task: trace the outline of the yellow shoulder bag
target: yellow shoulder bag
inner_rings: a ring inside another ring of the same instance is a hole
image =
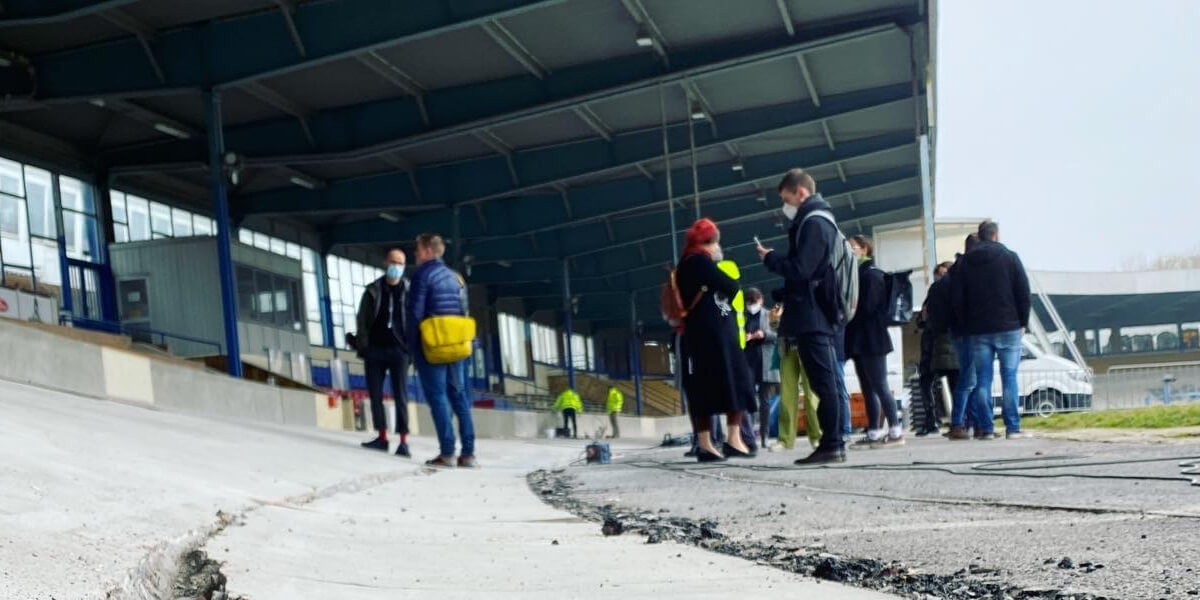
[[[470,357],[473,351],[472,343],[476,336],[476,321],[467,315],[439,315],[425,318],[419,325],[425,359],[431,364],[448,364],[458,362]],[[467,309],[467,300],[465,296],[465,281],[457,274],[460,284],[460,295],[464,313]]]

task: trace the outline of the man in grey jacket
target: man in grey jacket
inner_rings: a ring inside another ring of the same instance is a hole
[[[371,408],[372,421],[377,433],[376,438],[361,445],[365,448],[387,452],[389,448],[386,414],[383,403],[383,384],[389,372],[396,412],[395,419],[399,443],[395,454],[405,457],[411,456],[407,443],[407,436],[409,432],[406,398],[406,381],[410,355],[406,303],[409,291],[408,281],[403,278],[406,259],[404,252],[398,248],[388,250],[385,259],[385,275],[368,285],[363,294],[357,314],[357,329],[354,346],[364,361]]]

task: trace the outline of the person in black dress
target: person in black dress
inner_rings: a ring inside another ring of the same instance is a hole
[[[745,458],[753,456],[741,436],[740,422],[745,411],[753,411],[755,399],[753,381],[745,356],[740,346],[737,317],[730,303],[739,290],[737,282],[719,269],[716,264],[722,257],[718,229],[713,221],[704,217],[695,222],[686,234],[687,245],[676,271],[676,280],[681,299],[688,306],[692,306],[683,322],[682,349],[683,385],[688,397],[690,413],[698,446],[697,458],[701,462],[723,461],[727,457]],[[728,437],[721,451],[717,450],[710,436],[712,415],[726,415]]]
[[[845,338],[846,354],[854,361],[868,415],[868,434],[855,446],[877,448],[888,444],[899,445],[904,443],[903,432],[897,406],[887,380],[887,357],[894,349],[888,330],[887,316],[889,304],[885,272],[875,266],[872,241],[867,236],[857,235],[850,239],[850,245],[859,260],[859,297],[855,317],[846,325]]]

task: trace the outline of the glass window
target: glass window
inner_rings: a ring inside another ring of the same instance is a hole
[[[22,169],[20,163],[0,158],[0,193],[8,194],[20,197],[24,197],[24,186],[22,174]]]
[[[173,232],[171,215],[169,206],[155,202],[150,202],[150,221],[152,234],[157,234],[157,237],[173,237]]]
[[[69,257],[76,259],[93,261],[99,259],[99,237],[97,223],[94,217],[71,211],[64,211],[63,215],[64,231],[66,242],[66,252]]]
[[[149,204],[146,199],[130,195],[126,195],[127,210],[129,233],[129,241],[142,241],[151,239],[151,235],[149,211]]]
[[[115,190],[110,190],[110,206],[113,216],[114,222],[123,223],[128,223],[128,218],[126,212],[126,195],[122,192]]]
[[[285,255],[290,258],[297,260],[300,260],[301,256],[300,246],[296,244],[288,241],[285,245]]]
[[[118,292],[121,309],[122,320],[150,319],[147,285],[145,279],[138,279],[118,282]]]
[[[262,250],[270,251],[270,237],[264,234],[253,232],[253,246]]]
[[[301,331],[304,319],[301,314],[300,293],[300,283],[292,279],[288,279],[289,291],[289,296],[291,309],[290,314],[290,327],[295,331]]]
[[[256,270],[254,274],[255,288],[255,317],[259,320],[272,321],[274,316],[274,294],[272,284],[272,278],[270,274]]]
[[[199,215],[195,215],[193,221],[193,234],[197,236],[211,236],[215,235],[215,230],[213,227],[213,221],[206,217]]]
[[[302,276],[306,313],[306,319],[320,321],[320,312],[318,306],[318,294],[316,278],[315,274],[306,271]]]
[[[519,377],[529,377],[528,359],[526,349],[526,338],[525,325],[522,319],[511,315],[501,313],[498,318],[501,349],[502,364],[506,373]]]
[[[54,211],[53,193],[51,187],[51,176],[49,172],[31,167],[25,166],[26,195],[29,220],[29,230],[31,235],[52,238],[57,238],[57,229]]]
[[[1105,354],[1120,353],[1119,339],[1114,339],[1111,329],[1106,328],[1098,330],[1099,340],[1099,345],[1101,353]]]
[[[303,271],[307,273],[315,273],[316,253],[312,250],[308,248],[303,248],[300,257]]]
[[[1186,350],[1193,350],[1200,349],[1200,322],[1183,323],[1181,327],[1180,348]]]
[[[96,211],[94,195],[92,187],[77,179],[60,175],[59,180],[61,204],[63,209],[72,210],[94,216]]]
[[[122,243],[129,242],[129,229],[127,225],[114,222],[114,234],[116,243]]]
[[[254,235],[252,231],[242,228],[238,228],[237,235],[238,241],[244,245],[250,246],[254,246]]]
[[[173,235],[176,237],[188,237],[192,235],[192,213],[175,208],[172,209],[173,229]]]
[[[1172,324],[1129,327],[1122,327],[1121,332],[1123,337],[1128,336],[1133,352],[1171,351],[1179,348],[1180,342],[1179,335],[1176,325]]]
[[[61,267],[59,261],[59,256],[57,240],[37,238],[32,238],[31,243],[33,268],[37,281],[38,291],[61,299]]]
[[[270,240],[270,251],[275,254],[281,255],[285,255],[286,251],[286,245],[284,241],[280,239],[271,237]]]
[[[324,335],[321,324],[318,322],[308,321],[308,337],[311,345],[322,345],[324,342]]]
[[[254,274],[253,270],[247,267],[239,265],[236,268],[237,297],[239,318],[243,320],[250,320],[254,318],[256,297],[255,290]]]
[[[26,204],[24,199],[0,194],[0,255],[6,265],[14,265],[28,268],[32,266],[27,223]]]

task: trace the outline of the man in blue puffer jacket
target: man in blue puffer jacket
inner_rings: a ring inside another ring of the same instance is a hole
[[[477,466],[474,455],[474,433],[470,400],[466,384],[465,360],[449,364],[431,364],[426,360],[420,338],[419,324],[428,317],[447,315],[466,315],[468,306],[466,286],[462,278],[442,261],[446,244],[438,234],[427,233],[418,236],[416,254],[418,267],[413,276],[408,299],[410,346],[413,350],[414,364],[436,428],[441,454],[425,463],[430,466],[448,468],[455,466],[455,438],[451,412],[458,420],[462,449],[456,466],[472,468]]]

